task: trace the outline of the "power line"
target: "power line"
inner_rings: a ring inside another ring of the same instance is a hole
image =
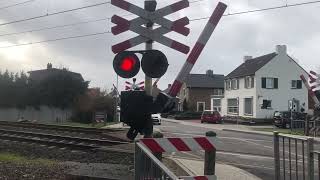
[[[27,1],[26,1],[14,4],[6,6],[0,7],[0,10],[6,9],[17,6],[29,3],[34,1],[36,0],[29,0]]]
[[[63,37],[61,38],[51,39],[39,41],[27,43],[16,44],[12,45],[4,46],[0,46],[0,49],[5,48],[9,48],[13,47],[24,46],[38,44],[49,42],[62,41],[60,40],[74,39],[86,37],[101,35],[111,33],[110,31],[107,31],[103,32],[96,33],[81,35],[73,36]]]
[[[36,16],[29,18],[17,20],[9,22],[3,23],[0,24],[0,26],[1,26],[17,23],[21,22],[28,21],[32,20],[46,17],[55,15],[69,12],[80,10],[93,7],[99,6],[110,3],[110,1],[106,2],[104,2],[96,4],[80,7],[72,9],[61,11],[53,13],[48,13],[44,15]]]
[[[310,4],[320,3],[320,0],[316,0],[318,1],[312,1],[300,3],[291,4],[287,4],[285,5],[272,7],[259,9],[244,11],[237,12],[233,13],[229,13],[222,16],[231,16],[245,14],[259,12],[272,10],[285,8],[292,7],[300,6]],[[195,21],[207,19],[211,18],[209,17],[202,17],[200,18],[190,19],[190,21]]]

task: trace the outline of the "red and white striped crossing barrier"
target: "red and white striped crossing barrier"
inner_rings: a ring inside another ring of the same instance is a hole
[[[176,96],[180,90],[184,81],[187,76],[191,71],[194,65],[199,57],[205,46],[220,20],[227,7],[227,5],[223,3],[219,2],[216,8],[212,14],[208,22],[205,27],[196,43],[188,57],[180,72],[172,85],[168,94],[173,97],[177,97]]]
[[[193,151],[197,151],[201,150],[210,151],[215,150],[214,142],[216,142],[216,138],[214,137],[192,137],[190,138],[151,138],[141,139],[140,142],[142,142],[151,152],[155,153],[172,152]]]
[[[191,177],[187,176],[183,176],[179,177],[181,180],[217,180],[217,177],[214,175],[210,175],[206,176],[192,176],[194,177],[190,176]]]

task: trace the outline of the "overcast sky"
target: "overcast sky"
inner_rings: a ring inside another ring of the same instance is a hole
[[[319,70],[320,64],[320,30],[320,3],[233,16],[224,16],[193,69],[192,73],[205,73],[206,69],[211,69],[217,74],[227,74],[243,62],[243,55],[259,56],[275,51],[275,46],[279,44],[287,45],[288,53],[293,57],[307,70]],[[111,46],[122,41],[136,36],[136,34],[128,32],[114,37],[111,33],[89,37],[23,46],[7,48],[0,48],[0,67],[2,71],[6,69],[16,72],[22,70],[27,71],[47,68],[46,64],[50,62],[56,67],[67,67],[72,71],[81,73],[86,80],[91,81],[90,86],[110,89],[116,82],[116,75],[113,70],[112,63],[114,55],[111,50]],[[110,31],[113,24],[108,20],[74,26],[9,36],[1,36],[4,34],[31,30],[40,28],[67,24],[110,17],[114,14],[121,15],[131,14],[109,4],[29,21],[0,26],[0,47],[23,43],[33,42],[58,38]],[[93,4],[106,1],[100,0],[36,0],[30,3],[5,9],[1,8],[27,0],[0,0],[0,23],[8,22]],[[155,42],[154,48],[165,52],[170,65],[167,72],[161,79],[159,83],[160,87],[164,88],[174,80],[187,56]],[[286,5],[286,0],[224,0],[229,6],[226,13],[230,13],[277,6]],[[218,1],[214,0],[204,0],[199,2],[191,3],[189,8],[168,16],[169,19],[174,20],[186,16],[190,19],[210,16]],[[188,26],[192,33],[187,37],[171,33],[166,36],[176,39],[192,48],[207,21],[207,20],[192,21]],[[158,2],[158,7],[164,7],[178,0],[162,0]],[[143,7],[143,0],[130,0],[128,1]],[[288,0],[288,4],[305,2],[308,0]],[[124,79],[119,78],[119,88],[124,89]],[[145,80],[142,71],[137,76],[138,81]],[[133,48],[138,50],[144,49],[144,45]],[[124,16],[129,20],[136,16]]]

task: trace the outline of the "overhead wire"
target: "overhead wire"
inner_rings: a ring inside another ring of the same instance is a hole
[[[2,23],[0,25],[1,26],[17,23],[28,21],[36,19],[38,19],[46,17],[60,14],[70,12],[84,9],[103,5],[110,3],[110,1],[106,1],[108,2],[104,2],[90,5],[85,6],[72,9],[65,10],[52,13],[47,13],[44,15],[36,16],[28,18],[18,20]]]
[[[74,39],[78,38],[94,36],[106,34],[111,33],[110,31],[104,31],[104,32],[89,34],[73,36],[59,38],[46,40],[34,42],[17,44],[5,46],[1,46],[0,48],[9,48],[19,46],[23,46],[37,44],[48,42],[60,41],[61,40]],[[290,7],[298,6],[302,5],[311,4],[320,3],[320,0],[316,0],[318,1],[313,1],[305,2],[301,3],[289,4],[283,6],[279,6],[275,7],[265,8],[253,10],[244,11],[232,13],[229,13],[222,16],[229,16],[245,14],[250,13],[265,11]],[[199,18],[191,19],[189,22],[202,20],[210,18],[211,17],[203,17]],[[200,0],[198,1],[202,1],[204,0]],[[105,18],[108,19],[110,18]],[[66,24],[65,26],[67,26]],[[0,36],[2,36],[1,34]]]
[[[28,1],[24,1],[22,2],[9,5],[0,7],[0,10],[7,9],[13,7],[18,6],[29,3],[37,0],[26,0]]]

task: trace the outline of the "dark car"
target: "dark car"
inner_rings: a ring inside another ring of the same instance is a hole
[[[281,128],[291,128],[291,112],[289,111],[276,111],[273,118],[274,120],[274,125]],[[293,112],[292,113],[292,120],[294,121],[293,125],[297,124],[298,123],[304,123],[303,121],[305,120],[306,114],[307,113]]]
[[[204,110],[201,116],[201,123],[205,122],[212,123],[222,123],[222,118],[219,112],[217,111],[206,110],[205,112]]]

